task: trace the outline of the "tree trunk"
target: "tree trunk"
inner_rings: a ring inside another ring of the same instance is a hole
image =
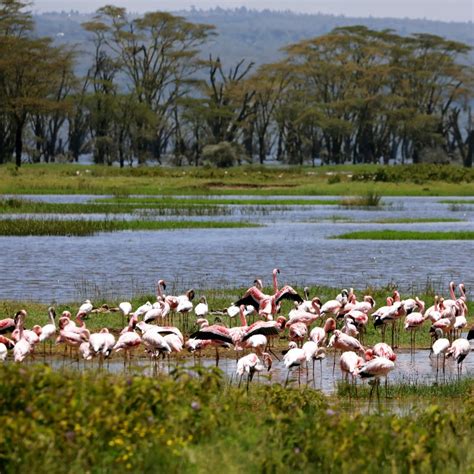
[[[471,168],[473,163],[474,147],[474,130],[470,130],[467,140],[468,149],[466,155],[464,162],[464,166],[467,167]]]
[[[17,167],[21,167],[22,161],[21,162],[22,154],[22,149],[23,145],[22,140],[22,134],[24,126],[25,121],[23,120],[18,119],[16,120],[15,143],[15,151],[16,165]]]

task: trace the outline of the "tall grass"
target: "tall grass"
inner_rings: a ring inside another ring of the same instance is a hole
[[[191,221],[149,221],[90,220],[31,219],[0,219],[0,235],[7,236],[87,236],[102,232],[133,231],[152,231],[186,229],[229,228],[257,227],[257,225],[245,222]]]
[[[382,196],[377,192],[373,190],[370,190],[365,193],[361,195],[353,197],[346,198],[341,201],[341,205],[345,207],[361,207],[376,208],[381,206],[381,200]]]
[[[0,463],[5,474],[21,472],[77,473],[138,472],[202,473],[215,471],[238,472],[316,472],[335,473],[452,472],[467,474],[474,470],[474,454],[471,448],[473,431],[474,400],[472,392],[459,401],[455,412],[441,404],[433,405],[404,417],[383,413],[370,414],[356,410],[348,411],[340,408],[337,401],[328,399],[312,389],[286,389],[278,385],[252,386],[249,392],[227,385],[218,371],[199,368],[193,370],[177,369],[170,377],[160,374],[157,378],[133,376],[115,376],[98,372],[85,373],[53,371],[47,367],[26,367],[10,364],[0,368],[0,440]]]

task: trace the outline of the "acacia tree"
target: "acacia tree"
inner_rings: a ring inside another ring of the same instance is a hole
[[[194,24],[186,21],[181,17],[164,12],[150,12],[141,17],[129,20],[125,9],[113,6],[107,6],[98,10],[94,22],[87,24],[89,30],[100,31],[106,46],[117,62],[131,92],[139,103],[148,107],[155,117],[152,123],[142,120],[136,138],[139,162],[144,162],[148,153],[159,160],[173,133],[175,125],[175,106],[179,98],[185,96],[193,83],[193,75],[200,66],[197,57],[198,49],[207,39],[214,27],[206,25]]]
[[[24,11],[28,4],[14,0],[4,0],[0,5],[0,77],[1,117],[8,122],[8,128],[12,138],[7,139],[7,143],[12,144],[17,166],[21,166],[23,147],[23,135],[29,118],[35,114],[47,114],[65,111],[67,104],[63,101],[56,100],[57,91],[61,88],[64,72],[72,70],[72,55],[64,49],[53,47],[49,38],[33,38],[32,33],[33,26],[30,13]],[[7,153],[13,151],[7,147]]]

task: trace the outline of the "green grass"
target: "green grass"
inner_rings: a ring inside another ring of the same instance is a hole
[[[447,200],[442,200],[438,201],[441,203],[448,204],[465,204],[470,205],[474,204],[474,200],[470,200],[466,199],[467,200],[463,200],[445,199]]]
[[[372,220],[368,222],[375,223],[380,223],[384,224],[389,223],[399,223],[403,224],[422,223],[432,223],[455,222],[463,222],[463,219],[447,218],[386,218],[384,219]]]
[[[283,195],[287,196],[310,195],[354,196],[365,194],[369,191],[375,195],[388,196],[392,195],[435,196],[473,196],[474,170],[460,167],[427,165],[385,167],[377,165],[326,166],[317,168],[307,167],[282,167],[242,166],[224,170],[201,167],[168,168],[160,167],[148,167],[119,169],[114,167],[47,164],[25,165],[18,169],[10,165],[0,166],[0,194],[108,194],[125,196],[133,194],[158,195],[227,195],[231,194],[248,195]]]
[[[331,238],[342,239],[375,240],[474,240],[474,231],[462,231],[440,232],[426,232],[412,231],[392,230],[389,229],[385,230],[357,231],[334,236]]]
[[[133,231],[152,231],[186,229],[231,228],[254,227],[259,227],[257,225],[244,222],[220,222],[198,221],[149,221],[89,220],[30,219],[0,219],[0,235],[6,236],[87,236],[102,232]]]
[[[0,460],[3,473],[44,472],[55,474],[133,472],[204,473],[218,471],[258,473],[313,472],[337,473],[450,472],[469,474],[474,470],[473,434],[474,398],[472,389],[456,403],[456,411],[442,401],[411,411],[409,416],[399,416],[393,413],[343,408],[335,397],[327,398],[315,390],[283,388],[279,385],[253,385],[249,392],[227,384],[218,371],[199,368],[192,370],[178,369],[170,376],[147,377],[109,374],[99,371],[54,371],[44,366],[6,364],[0,367],[0,442]]]

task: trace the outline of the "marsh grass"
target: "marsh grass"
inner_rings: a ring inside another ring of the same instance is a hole
[[[474,231],[451,231],[447,232],[423,231],[409,231],[385,229],[387,230],[379,230],[357,231],[334,236],[330,238],[341,239],[376,240],[474,240]]]
[[[0,235],[7,236],[87,236],[102,232],[135,231],[152,231],[186,229],[220,229],[250,227],[258,227],[258,225],[244,222],[176,221],[163,221],[125,220],[121,221],[117,220],[71,220],[49,219],[31,219],[0,219]]]

